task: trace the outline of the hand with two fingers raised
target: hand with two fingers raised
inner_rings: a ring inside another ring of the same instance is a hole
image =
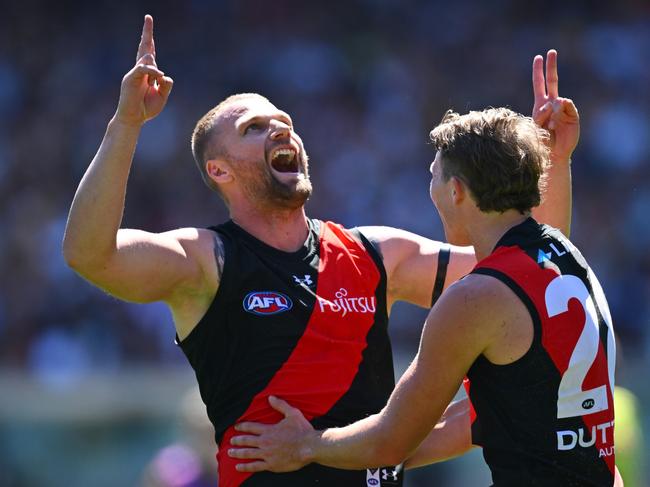
[[[580,132],[579,114],[572,100],[567,98],[560,97],[558,89],[557,51],[549,49],[546,60],[546,73],[544,73],[544,58],[540,55],[535,56],[533,63],[533,82],[534,102],[532,117],[539,126],[549,130],[551,137],[550,141],[551,157],[551,162],[565,162],[569,160],[578,143]]]

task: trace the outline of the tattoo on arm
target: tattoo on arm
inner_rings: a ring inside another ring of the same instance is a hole
[[[217,272],[220,279],[222,277],[224,265],[225,253],[223,242],[219,235],[215,233],[214,238],[214,252],[215,260],[217,267]]]

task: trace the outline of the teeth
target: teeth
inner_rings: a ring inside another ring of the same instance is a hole
[[[276,159],[279,155],[295,156],[296,152],[292,149],[279,149],[273,153],[272,160]]]

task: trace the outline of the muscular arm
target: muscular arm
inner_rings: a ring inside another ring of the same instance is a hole
[[[63,243],[64,256],[69,265],[80,274],[101,288],[122,299],[138,302],[165,301],[176,307],[183,316],[187,314],[183,301],[188,295],[206,290],[212,292],[218,284],[218,276],[208,271],[215,268],[213,255],[214,239],[209,231],[186,228],[158,234],[133,229],[120,229],[123,212],[127,182],[138,137],[143,123],[161,113],[172,87],[172,80],[164,75],[156,66],[153,36],[153,20],[146,16],[136,64],[123,78],[117,111],[107,128],[105,136],[96,155],[80,182],[70,210]]]
[[[546,67],[546,74],[544,74],[544,60],[541,55],[534,58],[532,75],[534,98],[532,116],[536,123],[549,131],[550,165],[546,172],[547,184],[543,193],[542,204],[533,210],[533,217],[538,221],[560,229],[566,236],[570,235],[572,203],[571,156],[578,143],[580,132],[579,114],[571,99],[559,97],[558,84],[557,53],[554,49],[547,52]]]
[[[87,279],[119,298],[137,302],[149,302],[168,298],[179,283],[200,280],[202,272],[199,262],[194,256],[199,252],[200,231],[193,229],[182,229],[159,234],[130,229],[119,229],[122,218],[127,181],[139,128],[126,125],[114,119],[109,124],[105,137],[95,157],[81,180],[70,210],[63,245],[64,254],[68,264]]]
[[[407,231],[390,227],[376,226],[368,226],[359,228],[364,235],[378,245],[382,255],[387,274],[388,299],[389,307],[396,301],[402,300],[426,308],[431,307],[432,292],[438,269],[438,256],[443,243],[425,238]],[[448,286],[470,272],[476,263],[473,249],[469,247],[460,247],[452,245],[444,283],[444,289]]]

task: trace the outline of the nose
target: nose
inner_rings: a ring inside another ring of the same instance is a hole
[[[281,121],[272,121],[271,124],[272,129],[271,138],[273,140],[284,138],[289,138],[291,131],[291,127],[285,123]]]

